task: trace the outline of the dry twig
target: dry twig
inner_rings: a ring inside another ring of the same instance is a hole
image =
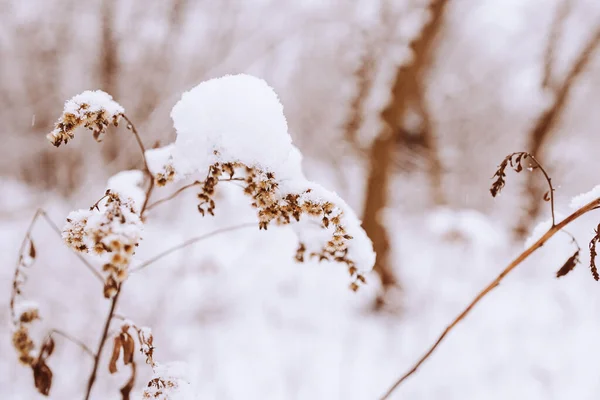
[[[556,224],[554,213],[554,206],[553,187],[550,178],[542,166],[531,154],[524,152],[517,152],[507,156],[499,166],[494,176],[495,179],[490,190],[494,198],[505,185],[505,170],[510,165],[517,173],[523,170],[522,160],[529,158],[535,163],[535,167],[541,170],[549,186],[549,192],[545,199],[549,200],[552,213],[552,225],[541,238],[531,245],[511,262],[496,278],[480,291],[477,295],[467,306],[446,328],[424,355],[403,375],[395,382],[383,396],[380,400],[385,400],[430,357],[452,329],[467,316],[474,307],[487,295],[500,284],[502,280],[534,252],[541,247],[553,236],[569,224],[583,215],[600,207],[600,197],[583,206],[561,221]],[[571,256],[557,273],[557,277],[564,275],[573,269],[578,261],[580,249],[577,243],[577,251]],[[600,224],[590,245],[590,249],[592,256],[591,266],[593,275],[596,280],[600,279],[594,263],[596,241],[600,241]],[[575,238],[570,233],[563,231],[571,237],[576,244]]]
[[[478,294],[469,304],[445,329],[435,342],[423,356],[415,363],[411,369],[399,378],[383,396],[381,400],[388,399],[395,389],[399,386],[409,377],[416,372],[419,367],[430,357],[451,330],[460,322],[464,319],[473,308],[477,304],[496,287],[500,284],[503,279],[526,259],[536,250],[543,246],[548,240],[563,228],[575,220],[588,212],[600,207],[600,197],[580,208],[563,220],[550,228],[544,235],[512,261],[495,279],[482,290]]]

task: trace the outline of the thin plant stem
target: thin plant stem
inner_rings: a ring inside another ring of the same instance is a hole
[[[123,118],[127,123],[127,129],[131,130],[134,135],[141,152],[144,165],[144,171],[149,178],[150,183],[147,189],[145,199],[140,212],[140,217],[143,218],[143,215],[146,210],[151,194],[154,188],[154,178],[148,164],[145,152],[146,152],[145,147],[137,130],[135,126],[129,118],[123,113]]]
[[[202,184],[204,182],[198,181],[194,181],[196,182],[191,183],[180,188],[176,191],[170,195],[166,197],[156,201],[153,203],[147,206],[148,211],[149,210],[155,207],[176,197],[183,192],[189,188]]]
[[[103,331],[97,351],[95,355],[93,368],[89,378],[86,393],[85,400],[89,400],[91,393],[93,387],[96,379],[100,358],[108,336],[108,332],[112,321],[123,286],[122,282],[117,288],[115,296],[112,298],[109,312],[106,318]],[[155,186],[154,179],[147,162],[145,151],[145,147],[135,126],[127,116],[123,114],[123,118],[128,122],[127,128],[133,132],[141,152],[144,166],[144,170],[150,181],[149,185],[146,191],[144,202],[140,210],[140,218],[143,218],[146,210],[153,190]]]
[[[51,336],[50,337],[55,334],[61,336],[66,339],[77,345],[89,355],[93,358],[95,358],[95,355],[93,351],[86,345],[80,340],[65,332],[57,329],[52,329],[54,330],[51,330],[48,336]]]
[[[195,181],[182,187],[170,195],[164,198],[158,200],[151,204],[147,206],[146,210],[149,210],[176,197],[183,192],[192,187],[200,185],[204,183],[203,181]],[[219,182],[223,182],[242,181],[245,179],[243,178],[227,178],[225,179],[219,179]]]
[[[95,382],[99,365],[99,363],[105,343],[108,337],[108,333],[112,319],[114,313],[116,308],[117,304],[121,291],[122,285],[120,285],[117,289],[115,296],[111,299],[111,304],[107,319],[105,321],[103,331],[97,351],[94,357],[94,363],[92,371],[88,380],[88,383],[86,391],[85,399],[88,400],[90,399],[91,392]]]
[[[37,220],[43,211],[41,209],[37,209],[28,227],[21,244],[19,250],[19,254],[13,278],[13,284],[10,301],[10,309],[13,322],[16,318],[14,307],[16,298],[19,292],[18,278],[19,276],[21,264],[21,259],[25,250],[26,246],[31,240],[30,236],[34,226]]]
[[[102,276],[98,270],[91,264],[79,253],[73,250],[72,252],[92,273],[100,282],[104,282]],[[50,219],[44,210],[41,210],[41,215],[46,221],[53,230],[60,236],[62,235],[60,228]]]
[[[10,305],[11,315],[14,321],[15,316],[14,305],[19,290],[18,285],[18,278],[21,271],[21,266],[20,262],[26,247],[32,240],[31,238],[32,232],[39,218],[42,217],[55,232],[60,236],[61,232],[60,228],[49,218],[44,210],[40,208],[36,210],[32,219],[27,229],[19,250],[19,257],[17,261],[13,279],[13,284],[10,301]],[[100,273],[82,256],[78,252],[72,251],[77,257],[100,282],[104,281]]]
[[[545,234],[513,260],[496,278],[477,294],[477,295],[459,315],[449,324],[438,338],[423,356],[404,374],[398,379],[394,383],[381,398],[381,400],[388,399],[393,392],[408,378],[415,373],[418,369],[434,352],[449,333],[454,329],[457,324],[463,320],[478,303],[496,287],[497,287],[506,276],[517,267],[534,252],[541,247],[553,236],[563,228],[586,213],[596,209],[600,207],[600,198],[597,198],[577,210],[557,224],[551,226]]]
[[[552,222],[552,226],[556,225],[555,216],[554,194],[554,190],[553,186],[551,182],[551,179],[544,168],[534,156],[530,154],[527,154],[540,170],[544,176],[548,184],[549,188],[550,203]]]
[[[136,273],[152,264],[157,261],[176,251],[201,241],[217,235],[233,231],[257,226],[256,222],[251,222],[233,226],[224,228],[216,230],[194,238],[189,239],[158,254],[131,270],[132,273]]]

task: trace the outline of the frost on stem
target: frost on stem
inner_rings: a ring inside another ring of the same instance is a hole
[[[142,223],[131,199],[122,200],[119,195],[108,189],[105,196],[89,209],[83,209],[71,212],[67,218],[67,222],[63,229],[63,238],[67,245],[77,251],[96,255],[101,257],[104,263],[102,268],[105,275],[104,296],[111,299],[116,293],[119,284],[127,278],[129,265],[135,250],[141,238]]]
[[[272,224],[284,225],[293,223],[302,240],[295,258],[303,262],[306,255],[345,264],[353,278],[351,289],[356,290],[365,280],[364,273],[372,269],[375,259],[372,244],[352,209],[336,194],[305,178],[301,165],[302,155],[292,143],[282,106],[275,92],[263,80],[246,75],[234,75],[203,82],[182,96],[171,112],[177,135],[175,144],[145,152],[158,186],[194,174],[204,180],[196,182],[200,187],[198,210],[202,215],[214,213],[216,206],[214,198],[215,188],[220,181],[234,180],[241,184],[252,205],[257,211],[259,229],[265,229]],[[315,233],[314,226],[318,226],[321,232]],[[307,230],[311,230],[311,235],[302,235]]]
[[[56,123],[53,131],[47,135],[48,140],[57,147],[63,143],[67,144],[69,140],[73,139],[76,127],[83,126],[91,130],[95,140],[100,141],[102,135],[110,124],[117,126],[120,118],[124,114],[124,110],[122,106],[113,100],[112,96],[102,91],[99,90],[95,91],[86,91],[73,97],[65,103],[63,113]]]

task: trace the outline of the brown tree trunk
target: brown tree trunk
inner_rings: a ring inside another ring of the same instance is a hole
[[[392,174],[392,160],[395,146],[399,138],[402,140],[408,133],[403,123],[408,111],[417,113],[421,121],[419,132],[427,149],[428,165],[428,175],[431,181],[432,195],[434,203],[444,203],[444,198],[441,183],[442,168],[439,158],[436,139],[432,131],[424,94],[423,73],[430,62],[430,52],[440,29],[444,10],[447,4],[447,0],[433,0],[429,7],[431,19],[424,27],[419,38],[412,43],[411,48],[414,58],[412,63],[399,67],[393,86],[390,101],[381,114],[383,125],[382,130],[371,146],[369,173],[366,188],[367,192],[363,214],[363,226],[373,242],[377,257],[375,268],[382,282],[383,290],[377,301],[377,307],[384,306],[386,294],[391,287],[398,286],[390,258],[390,239],[381,215],[388,204],[389,191]]]

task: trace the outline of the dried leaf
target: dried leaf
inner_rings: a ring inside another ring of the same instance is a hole
[[[516,168],[514,168],[517,173],[521,172],[523,169],[522,165],[519,161],[516,165]]]
[[[575,267],[579,262],[579,258],[580,250],[578,249],[564,264],[557,272],[556,275],[557,278],[564,276],[573,270]]]
[[[28,251],[30,259],[35,259],[36,257],[36,249],[33,242],[30,237],[29,242],[29,251]]]
[[[120,353],[122,345],[122,340],[120,335],[116,336],[115,335],[113,350],[109,364],[109,371],[112,375],[113,374],[117,372],[117,368],[116,364],[118,360]]]
[[[495,179],[490,190],[493,197],[497,196],[505,186],[506,168],[509,166],[517,173],[521,172],[523,169],[522,161],[526,159],[530,154],[523,152],[508,154],[498,167],[493,177]]]
[[[131,374],[130,378],[126,384],[120,390],[122,396],[122,400],[130,400],[130,394],[133,388],[135,383],[136,371],[136,364],[133,362],[131,362]]]
[[[48,396],[51,388],[53,375],[52,371],[50,369],[42,359],[38,359],[32,366],[33,373],[35,386],[39,393],[45,396]]]
[[[124,364],[127,365],[133,363],[133,359],[135,347],[135,343],[133,337],[128,333],[122,333],[121,336],[122,339],[123,357]]]
[[[550,193],[548,190],[544,195],[543,197],[544,201],[550,201],[551,199]]]
[[[55,347],[55,343],[53,338],[50,336],[48,336],[43,343],[40,350],[40,354],[39,358],[44,360],[48,357],[53,353]]]

